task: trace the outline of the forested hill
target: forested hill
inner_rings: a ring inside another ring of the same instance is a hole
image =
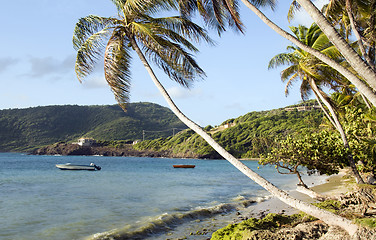
[[[36,107],[24,109],[18,109],[0,110],[0,151],[25,151],[45,145],[61,141],[74,141],[81,137],[90,137],[99,140],[134,140],[143,138],[143,130],[146,130],[145,139],[151,139],[161,137],[167,137],[173,134],[173,128],[182,129],[187,128],[169,109],[156,104],[148,103],[130,103],[126,113],[117,105],[93,106],[80,106],[74,105],[54,106]]]
[[[282,138],[287,135],[302,134],[309,132],[318,131],[319,127],[323,119],[323,115],[320,109],[314,108],[309,110],[305,109],[297,108],[299,106],[292,106],[282,109],[277,109],[269,111],[252,112],[234,119],[227,120],[219,126],[214,127],[208,126],[204,128],[217,142],[233,155],[240,158],[248,158],[257,157],[268,152],[273,143],[275,138]],[[138,150],[172,151],[171,155],[176,156],[190,156],[200,158],[220,158],[220,156],[200,137],[191,130],[186,130],[174,136],[162,139],[149,140],[138,143],[134,147]],[[316,102],[310,101],[311,105]]]

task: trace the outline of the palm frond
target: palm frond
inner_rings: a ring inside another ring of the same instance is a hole
[[[105,53],[104,60],[104,66],[105,78],[115,96],[116,100],[123,109],[126,112],[126,105],[129,101],[130,85],[131,76],[130,71],[130,65],[131,57],[128,46],[129,41],[123,37],[121,32],[122,28],[116,28],[108,42]]]
[[[221,35],[222,32],[225,31],[225,24],[227,16],[224,12],[217,16],[216,13],[217,9],[213,7],[213,4],[211,0],[179,0],[179,10],[182,16],[189,19],[193,18],[196,11],[199,13],[203,19],[205,24],[209,29],[213,29],[217,31],[218,35]],[[217,17],[221,17],[218,20]]]
[[[320,76],[315,65],[307,64],[303,61],[299,62],[299,67],[302,73],[303,71],[304,73],[304,75],[308,75],[315,78],[320,78]],[[302,80],[304,80],[303,78]]]
[[[300,5],[296,0],[294,0],[291,4],[289,8],[288,14],[287,16],[288,22],[292,22],[290,21],[293,20],[297,11],[299,11],[301,6]]]
[[[297,73],[299,69],[298,70],[298,65],[292,65],[281,71],[281,78],[282,82],[284,82],[289,79],[290,79],[293,75],[295,79],[296,76],[294,75],[297,74]]]
[[[289,65],[294,64],[296,63],[296,59],[293,54],[289,53],[282,53],[275,56],[269,61],[268,68],[269,69],[275,68],[282,65]]]
[[[212,6],[211,4],[212,10],[212,12],[216,20],[218,21],[219,25],[223,26],[224,28],[226,20],[228,16],[225,11],[222,2],[217,0],[212,0]]]
[[[180,44],[172,42],[165,38],[165,36],[161,36],[148,31],[148,28],[141,24],[134,24],[135,32],[137,32],[137,36],[136,38],[141,44],[145,52],[150,59],[157,64],[160,68],[164,70],[169,77],[183,86],[189,87],[195,78],[203,78],[205,75],[204,71],[198,66],[197,62],[193,59],[192,55],[187,52]]]
[[[93,34],[88,38],[86,40],[83,44],[80,44],[80,48],[78,49],[77,54],[75,66],[75,71],[80,82],[81,82],[84,77],[91,73],[94,68],[97,61],[102,54],[102,50],[105,46],[104,42],[110,34],[110,29],[105,28],[100,31]]]
[[[113,2],[120,2],[122,5],[122,9],[121,9],[125,16],[126,17],[130,15],[137,15],[138,13],[149,14],[155,14],[161,11],[165,10],[169,10],[176,9],[177,7],[176,1],[170,0],[131,0],[121,1],[113,0]]]
[[[214,42],[207,33],[205,29],[194,23],[185,17],[173,16],[174,17],[158,18],[151,18],[149,19],[151,23],[155,24],[156,32],[161,31],[161,33],[174,40],[183,43],[181,39],[186,37],[196,42],[200,42],[202,40],[214,46]],[[163,29],[162,26],[164,27],[164,31]]]
[[[187,17],[193,16],[195,12],[198,11],[200,15],[204,16],[204,19],[206,19],[207,13],[204,4],[201,0],[178,0],[178,9],[182,16]]]
[[[332,45],[326,35],[324,34],[320,31],[319,35],[317,36],[311,44],[310,46],[316,50],[321,51],[331,46],[333,46]]]
[[[321,30],[317,25],[316,23],[313,23],[306,31],[302,37],[303,38],[304,38],[307,45],[310,46],[314,46],[314,45],[317,41],[318,37],[319,39],[323,34]],[[322,37],[322,39],[321,42],[323,39]],[[317,50],[319,50],[318,48]]]
[[[234,0],[222,0],[225,8],[230,14],[231,15],[231,19],[230,23],[233,23],[239,31],[243,33],[244,31],[244,27],[242,22],[240,19],[239,10],[238,1]]]
[[[281,76],[282,81],[285,82],[286,79],[287,80],[285,87],[285,96],[288,96],[289,92],[289,90],[292,86],[293,82],[295,82],[299,76],[296,72],[291,75],[292,74],[286,73],[289,71],[285,71],[289,69],[285,69],[282,73],[281,75],[286,75],[286,78],[283,78]],[[287,78],[287,75],[292,77],[288,78]],[[283,79],[284,79],[285,79],[284,81]]]
[[[89,15],[89,16],[79,19],[75,27],[73,37],[73,46],[75,50],[76,50],[80,49],[82,45],[86,42],[88,38],[105,28],[108,28],[112,26],[116,25],[118,19],[101,17],[93,15]]]
[[[163,40],[161,38],[157,47],[155,44],[148,43],[145,47],[146,49],[146,54],[162,69],[171,79],[177,82],[181,85],[189,88],[195,79],[201,78],[201,79],[205,76],[205,72],[201,69],[197,63],[190,54],[183,49],[177,44],[173,43],[174,44],[168,43],[168,47],[165,46],[163,49],[159,49],[159,44],[163,44]]]
[[[308,100],[310,95],[312,92],[311,86],[309,84],[308,78],[306,81],[302,81],[302,84],[300,86],[300,91],[302,100],[304,101]],[[300,76],[300,78],[305,78],[302,76]]]
[[[342,55],[335,46],[331,45],[333,46],[330,46],[320,51],[324,54],[331,58],[336,60],[336,61],[340,62],[344,61],[344,57]]]

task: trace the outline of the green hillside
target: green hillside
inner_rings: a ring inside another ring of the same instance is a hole
[[[286,111],[282,109],[258,112],[252,112],[234,119],[227,120],[220,126],[215,128],[208,126],[205,128],[219,144],[236,157],[245,158],[259,157],[259,155],[268,152],[276,137],[280,137],[308,132],[317,131],[322,121],[323,116],[320,109],[315,109],[308,111],[296,111],[298,110]],[[144,141],[134,146],[136,149],[141,150],[149,149],[157,151],[167,150],[172,151],[175,155],[204,157],[211,158],[219,158],[218,154],[199,136],[190,130],[186,130],[173,137]]]
[[[20,109],[0,110],[0,151],[27,151],[41,146],[50,144],[61,141],[74,141],[81,137],[90,137],[100,140],[134,140],[143,138],[143,129],[146,132],[145,139],[151,139],[161,137],[167,137],[173,134],[172,128],[185,129],[186,127],[169,109],[152,103],[130,103],[126,113],[117,105],[95,106],[80,106],[74,105],[56,106],[36,107],[24,109]]]

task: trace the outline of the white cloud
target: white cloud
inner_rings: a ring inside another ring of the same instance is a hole
[[[30,73],[28,75],[35,78],[40,77],[42,77],[50,75],[58,75],[70,72],[70,73],[74,71],[74,57],[75,56],[71,55],[62,60],[58,60],[52,57],[31,57],[29,60],[31,67]]]

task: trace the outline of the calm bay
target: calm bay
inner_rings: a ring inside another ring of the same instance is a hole
[[[111,231],[127,232],[129,239],[142,239],[163,234],[166,230],[198,219],[209,218],[219,214],[223,215],[249,203],[270,195],[224,160],[171,159],[159,158],[81,156],[39,156],[14,153],[0,153],[0,239],[54,239],[60,240],[94,238],[100,233]],[[273,167],[258,167],[257,161],[243,161],[247,166],[285,190],[292,190],[297,182],[295,175],[279,175]],[[76,164],[88,164],[92,162],[102,167],[102,171],[63,171],[56,168],[55,164],[68,162]],[[192,169],[173,169],[172,164],[193,164],[197,166]]]

